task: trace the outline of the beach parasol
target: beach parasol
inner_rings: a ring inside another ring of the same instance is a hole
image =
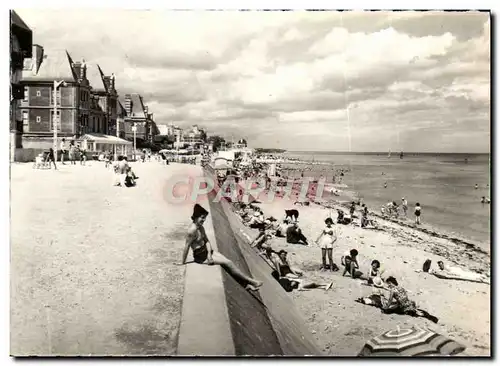
[[[451,356],[463,352],[466,347],[448,338],[433,331],[415,326],[409,329],[403,329],[391,330],[367,342],[359,354],[358,357],[384,357],[393,356],[406,357],[429,356]]]

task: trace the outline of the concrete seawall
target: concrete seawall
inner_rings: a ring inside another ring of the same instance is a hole
[[[205,225],[210,240],[215,249],[234,262],[240,269],[256,278],[263,280],[264,284],[257,293],[251,293],[218,266],[211,267],[192,264],[187,266],[183,311],[177,351],[178,355],[197,355],[202,356],[217,355],[258,356],[281,355],[297,356],[321,354],[300,315],[289,297],[279,284],[271,275],[272,269],[248,244],[240,230],[243,226],[226,201],[214,202],[216,192],[212,191],[208,196],[210,202],[206,208],[210,213],[210,218]],[[205,170],[207,176],[213,179],[213,172]]]

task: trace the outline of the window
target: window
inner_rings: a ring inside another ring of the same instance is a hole
[[[36,92],[36,96],[39,97],[41,96],[41,93],[38,89]]]
[[[24,97],[23,101],[27,102],[29,97],[28,94],[29,92],[28,87],[24,87]]]
[[[23,130],[24,132],[28,132],[29,130],[29,115],[27,111],[23,111],[22,113],[23,121]]]
[[[40,116],[36,116],[36,122],[39,123],[41,122],[41,117]]]

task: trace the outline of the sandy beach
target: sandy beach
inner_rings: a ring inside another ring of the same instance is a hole
[[[14,164],[11,168],[11,355],[172,355],[175,351],[184,284],[184,267],[173,264],[180,259],[192,205],[171,205],[163,199],[164,181],[174,174],[200,174],[201,168],[190,165],[173,164],[167,167],[158,163],[132,164],[139,178],[137,187],[125,189],[111,186],[113,172],[101,162],[88,162],[88,166],[58,165],[59,170],[32,170],[32,164]]]
[[[490,256],[449,240],[440,238],[388,221],[376,218],[380,230],[363,229],[356,225],[336,225],[340,235],[334,249],[334,262],[341,268],[340,258],[343,253],[355,247],[359,252],[360,271],[366,271],[373,259],[378,259],[385,270],[385,276],[394,275],[401,285],[408,290],[410,297],[422,308],[439,318],[439,324],[434,324],[425,319],[406,316],[382,314],[379,309],[353,302],[357,298],[370,295],[373,288],[364,285],[364,281],[343,277],[341,271],[332,273],[319,271],[321,263],[321,249],[313,243],[309,246],[287,244],[284,238],[273,238],[271,245],[276,250],[284,249],[288,251],[291,264],[305,271],[304,277],[322,283],[333,281],[334,285],[331,291],[315,290],[300,292],[293,291],[290,296],[299,308],[316,339],[326,354],[340,356],[352,356],[357,354],[366,340],[387,330],[414,324],[421,324],[464,343],[468,348],[462,355],[485,356],[490,355],[490,286],[485,284],[439,279],[428,273],[417,273],[426,259],[431,259],[435,264],[438,259],[474,270],[490,270]],[[311,243],[315,240],[324,226],[323,220],[330,215],[330,209],[314,204],[310,206],[295,206],[289,200],[277,200],[271,203],[258,204],[266,215],[282,219],[285,209],[294,208],[300,210],[299,225]],[[256,231],[248,228],[248,236],[256,237]],[[468,314],[463,317],[456,314]]]
[[[126,354],[174,354],[183,293],[184,268],[173,264],[179,260],[192,204],[171,206],[164,199],[164,181],[176,174],[200,175],[201,167],[177,164],[166,167],[156,163],[132,164],[139,178],[137,187],[124,190],[111,186],[111,173],[101,163],[91,162],[89,166],[62,166],[58,172],[33,170],[30,164],[12,165],[11,284],[11,352],[17,354]],[[373,289],[338,273],[320,272],[320,249],[314,245],[309,247],[287,244],[284,239],[274,238],[272,242],[274,249],[287,249],[291,263],[305,271],[305,278],[321,282],[334,281],[331,291],[315,290],[288,294],[303,316],[312,334],[326,354],[334,356],[355,356],[369,338],[389,329],[410,324],[426,325],[467,345],[466,355],[490,355],[490,285],[439,279],[429,274],[415,273],[426,259],[451,261],[470,269],[484,269],[489,272],[489,255],[456,243],[377,218],[381,230],[362,229],[357,226],[339,226],[340,238],[334,250],[334,260],[340,267],[340,255],[352,248],[358,248],[361,270],[367,268],[372,259],[379,259],[387,274],[394,274],[419,306],[441,319],[437,325],[426,320],[396,315],[384,315],[377,309],[354,302],[356,298],[370,294]],[[300,209],[300,226],[311,241],[317,237],[330,210],[315,204],[303,207],[294,205],[289,201],[278,200],[260,205],[266,215],[281,218],[286,207]],[[254,237],[256,230],[246,229],[249,236]]]

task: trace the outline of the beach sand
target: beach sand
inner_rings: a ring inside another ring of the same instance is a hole
[[[168,167],[155,163],[133,163],[133,167],[139,177],[136,188],[112,187],[112,170],[104,168],[104,163],[92,161],[86,166],[58,165],[59,170],[32,170],[32,164],[13,164],[11,168],[11,311],[10,315],[11,355],[175,355],[184,284],[185,267],[175,265],[174,261],[180,261],[192,205],[171,205],[163,199],[163,188],[167,179],[174,174],[200,174],[201,168],[190,165],[172,164]]]
[[[439,323],[435,324],[425,319],[407,316],[382,314],[380,309],[356,303],[355,299],[370,295],[374,288],[363,285],[364,281],[352,279],[348,276],[342,278],[342,271],[332,273],[319,271],[322,250],[313,243],[324,226],[324,219],[330,215],[330,209],[314,204],[307,206],[297,206],[288,200],[276,200],[271,203],[258,203],[266,215],[282,219],[284,215],[284,209],[296,209],[300,210],[299,225],[310,242],[310,246],[287,244],[284,238],[274,238],[271,243],[274,250],[284,249],[288,251],[291,264],[305,271],[304,278],[323,283],[334,281],[331,291],[315,290],[301,292],[293,291],[290,296],[304,316],[311,331],[325,353],[334,356],[356,356],[367,340],[388,330],[415,324],[424,326],[451,337],[467,346],[463,355],[490,356],[490,286],[485,284],[439,279],[427,273],[417,273],[426,259],[432,259],[434,266],[437,260],[471,269],[484,270],[489,274],[490,260],[488,253],[476,251],[460,243],[437,237],[376,217],[380,230],[359,228],[359,218],[355,225],[336,225],[340,235],[334,249],[334,262],[341,268],[340,258],[346,251],[355,248],[359,251],[360,270],[366,273],[372,259],[379,259],[385,272],[383,276],[394,275],[419,307],[438,317]],[[247,233],[252,239],[256,234],[256,230],[247,229]],[[336,210],[332,216],[336,219]]]
[[[174,265],[180,258],[192,204],[171,206],[163,198],[165,181],[175,174],[199,175],[201,168],[194,166],[174,164],[167,167],[156,164],[132,164],[139,178],[137,187],[124,190],[111,186],[111,173],[101,163],[90,162],[91,167],[61,166],[59,172],[31,170],[31,164],[13,164],[11,172],[11,352],[17,354],[88,355],[174,354],[183,293],[184,267]],[[340,266],[340,255],[351,248],[358,248],[361,269],[365,270],[372,259],[379,259],[386,270],[396,276],[419,306],[440,318],[438,326],[424,319],[382,314],[380,310],[353,302],[356,298],[370,294],[372,289],[338,272],[332,274],[318,271],[321,260],[319,248],[286,244],[284,239],[273,239],[273,248],[287,250],[292,264],[305,270],[305,278],[321,282],[334,281],[331,291],[315,290],[288,294],[302,314],[314,337],[327,354],[337,356],[355,356],[369,338],[398,326],[424,324],[467,345],[466,355],[490,355],[490,289],[488,285],[438,279],[428,274],[415,273],[426,259],[449,258],[470,269],[489,268],[489,256],[448,240],[439,238],[390,222],[377,219],[384,231],[367,230],[352,226],[339,226],[341,236],[334,252],[334,261]],[[282,218],[284,208],[300,209],[300,226],[311,241],[317,237],[330,210],[316,205],[306,207],[294,206],[289,200],[260,204],[266,214]],[[252,238],[258,233],[248,228],[247,232]]]

